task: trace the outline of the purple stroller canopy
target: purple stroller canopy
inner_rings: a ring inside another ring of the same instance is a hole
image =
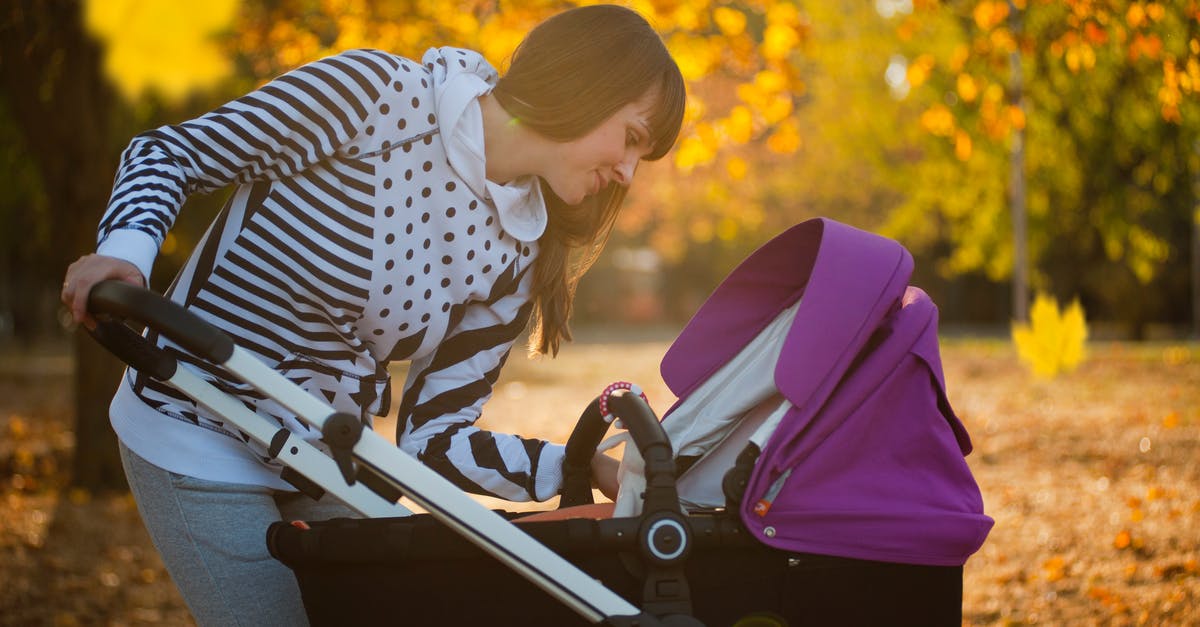
[[[661,369],[666,384],[682,400],[750,341],[783,310],[801,300],[774,371],[776,387],[793,406],[761,452],[742,502],[741,518],[764,544],[787,550],[882,561],[936,565],[961,565],[981,546],[994,521],[983,513],[982,496],[963,457],[972,450],[969,436],[947,401],[937,340],[937,308],[923,291],[907,285],[913,266],[911,255],[897,242],[823,218],[800,223],[764,245],[734,270],[698,311],[663,358]]]

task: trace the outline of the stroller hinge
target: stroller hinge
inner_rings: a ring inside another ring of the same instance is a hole
[[[355,485],[357,473],[353,458],[353,448],[359,442],[363,429],[362,421],[356,416],[342,412],[337,412],[327,418],[322,429],[322,439],[330,448],[331,454],[347,485]]]
[[[325,490],[317,483],[296,470],[292,466],[285,463],[280,473],[280,478],[295,487],[302,493],[315,500],[319,500],[325,494]],[[273,436],[268,449],[268,455],[273,459],[277,458],[283,451],[289,440],[293,436],[292,432],[285,428],[281,428]],[[298,449],[291,447],[289,452],[294,455]]]

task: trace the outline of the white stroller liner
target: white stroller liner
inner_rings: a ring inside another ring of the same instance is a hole
[[[679,477],[677,486],[681,503],[689,512],[724,507],[726,500],[721,486],[723,477],[748,442],[754,442],[761,449],[792,405],[779,392],[774,381],[774,372],[783,344],[799,306],[798,302],[784,310],[733,358],[724,365],[663,418],[662,424],[678,457],[701,457]],[[641,510],[641,493],[645,490],[644,463],[636,447],[626,445],[620,469],[620,489],[613,512],[614,517],[637,516]],[[599,449],[607,450],[629,440],[629,433],[623,432],[605,441]]]

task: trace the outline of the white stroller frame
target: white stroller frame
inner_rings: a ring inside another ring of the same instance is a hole
[[[89,294],[88,309],[97,316],[136,321],[151,327],[191,353],[220,366],[275,399],[305,423],[321,431],[332,450],[332,457],[274,422],[254,412],[187,369],[178,367],[177,360],[119,321],[103,319],[91,334],[103,345],[138,371],[175,387],[262,444],[285,465],[367,517],[403,516],[412,513],[387,492],[396,491],[413,500],[440,521],[591,622],[615,625],[698,625],[696,620],[685,614],[670,614],[660,619],[626,601],[584,572],[460,490],[456,486],[363,425],[357,416],[337,412],[233,343],[229,336],[174,302],[152,292],[111,280],[96,285]],[[651,548],[662,547],[656,554],[681,561],[686,558],[691,542],[689,528],[681,513],[666,511],[648,520],[638,529]],[[387,483],[391,490],[356,481],[356,462]],[[620,405],[638,402],[634,394],[614,395],[610,403]],[[684,612],[691,612],[683,585]],[[627,412],[621,415],[630,424]]]

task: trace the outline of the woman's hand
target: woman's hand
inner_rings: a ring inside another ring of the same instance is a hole
[[[603,495],[611,500],[615,501],[619,490],[619,479],[618,474],[620,461],[602,453],[596,453],[591,460],[591,469],[592,485],[600,490]]]
[[[139,269],[130,262],[113,257],[91,254],[80,258],[69,266],[62,287],[61,300],[71,313],[74,321],[90,329],[95,328],[95,321],[87,312],[87,299],[92,287],[103,280],[118,280],[140,287],[146,287],[146,281]]]

